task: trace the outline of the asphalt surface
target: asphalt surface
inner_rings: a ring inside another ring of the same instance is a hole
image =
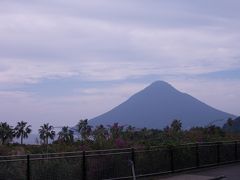
[[[212,179],[218,177],[224,177],[226,178],[221,178],[219,179],[226,180],[240,180],[240,163],[234,163],[236,164],[225,165],[208,168],[205,168],[187,172],[184,172],[180,174],[171,175],[167,176],[161,176],[157,178],[151,178],[154,180],[196,180],[207,180]]]
[[[229,165],[221,166],[213,168],[200,170],[198,172],[192,173],[196,175],[201,175],[215,177],[223,176],[227,177],[224,179],[233,180],[240,180],[240,163],[236,163],[238,164],[233,164]]]

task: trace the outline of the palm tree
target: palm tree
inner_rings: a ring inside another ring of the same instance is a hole
[[[126,131],[124,132],[125,136],[126,139],[133,140],[135,131],[136,130],[135,127],[134,127],[130,125],[126,128]]]
[[[11,142],[14,136],[14,132],[13,128],[9,125],[8,126],[7,122],[0,122],[0,144],[3,144],[1,145]]]
[[[73,143],[74,139],[73,132],[74,131],[70,130],[68,126],[64,126],[58,134],[58,140],[65,143]]]
[[[48,140],[49,138],[53,140],[55,136],[55,131],[53,130],[54,128],[53,126],[49,125],[49,123],[45,124],[42,124],[44,125],[40,126],[39,132],[39,136],[42,141],[43,139],[44,144],[48,145]]]
[[[173,130],[175,132],[180,132],[182,129],[182,124],[181,120],[178,120],[176,119],[172,121],[171,126],[171,130]]]
[[[32,126],[30,125],[27,126],[27,122],[21,121],[22,122],[18,122],[17,125],[14,130],[15,130],[15,135],[17,138],[21,138],[21,144],[23,144],[23,139],[28,138],[28,136],[31,132],[32,131],[30,127]]]
[[[93,132],[94,140],[99,143],[102,144],[106,139],[107,141],[107,139],[109,135],[108,131],[102,124],[98,126],[97,126],[95,130]]]
[[[234,124],[234,120],[232,118],[228,118],[227,123],[228,127],[232,127]]]
[[[80,120],[77,125],[77,130],[81,136],[83,141],[87,140],[87,138],[91,135],[92,131],[92,127],[89,125],[88,124],[88,120],[86,119],[84,120]]]
[[[110,135],[111,133],[111,138],[114,140],[118,138],[122,135],[124,126],[120,126],[118,123],[114,123],[111,127],[111,125],[107,126],[109,127]]]

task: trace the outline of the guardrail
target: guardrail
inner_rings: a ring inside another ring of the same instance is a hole
[[[34,154],[15,156],[0,156],[0,179],[7,180],[9,179],[14,180],[28,179],[26,180],[62,180],[78,180],[115,179],[133,179],[133,168],[137,178],[172,173],[199,168],[214,166],[228,163],[239,162],[240,152],[240,141],[233,141],[229,142],[221,142],[203,143],[185,144],[177,146],[165,147],[167,146],[157,147],[151,147],[147,149],[135,149],[133,148],[87,151],[41,154]]]

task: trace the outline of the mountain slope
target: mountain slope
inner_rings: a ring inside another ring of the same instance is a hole
[[[101,124],[107,125],[112,124],[115,122],[118,122],[123,125],[132,125],[136,127],[158,128],[162,128],[170,124],[173,119],[178,119],[182,120],[183,126],[185,128],[189,128],[193,126],[203,126],[208,124],[213,121],[226,119],[230,117],[234,117],[233,115],[220,111],[211,107],[207,105],[187,94],[181,92],[177,90],[169,84],[165,82],[161,81],[157,81],[152,84],[141,91],[137,93],[121,104],[108,112],[101,115],[91,120],[90,123],[94,125]]]

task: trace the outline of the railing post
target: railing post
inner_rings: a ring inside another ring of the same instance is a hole
[[[235,141],[235,159],[237,162],[238,158],[238,141]]]
[[[31,177],[30,170],[30,155],[27,155],[27,171],[26,172],[27,180],[30,180],[30,175]]]
[[[131,154],[132,168],[132,175],[134,180],[136,180],[136,176],[135,167],[135,152],[134,148],[131,148]]]
[[[86,180],[86,158],[85,151],[83,151],[82,154],[82,180]]]
[[[174,157],[173,148],[171,147],[169,148],[170,158],[170,164],[171,172],[174,172]]]
[[[196,143],[195,149],[196,153],[195,151],[196,155],[196,167],[198,168],[200,166],[199,157],[199,145],[200,144]]]
[[[131,159],[133,163],[135,169],[135,152],[134,148],[131,148]]]
[[[217,142],[217,164],[221,163],[220,162],[220,142]]]

